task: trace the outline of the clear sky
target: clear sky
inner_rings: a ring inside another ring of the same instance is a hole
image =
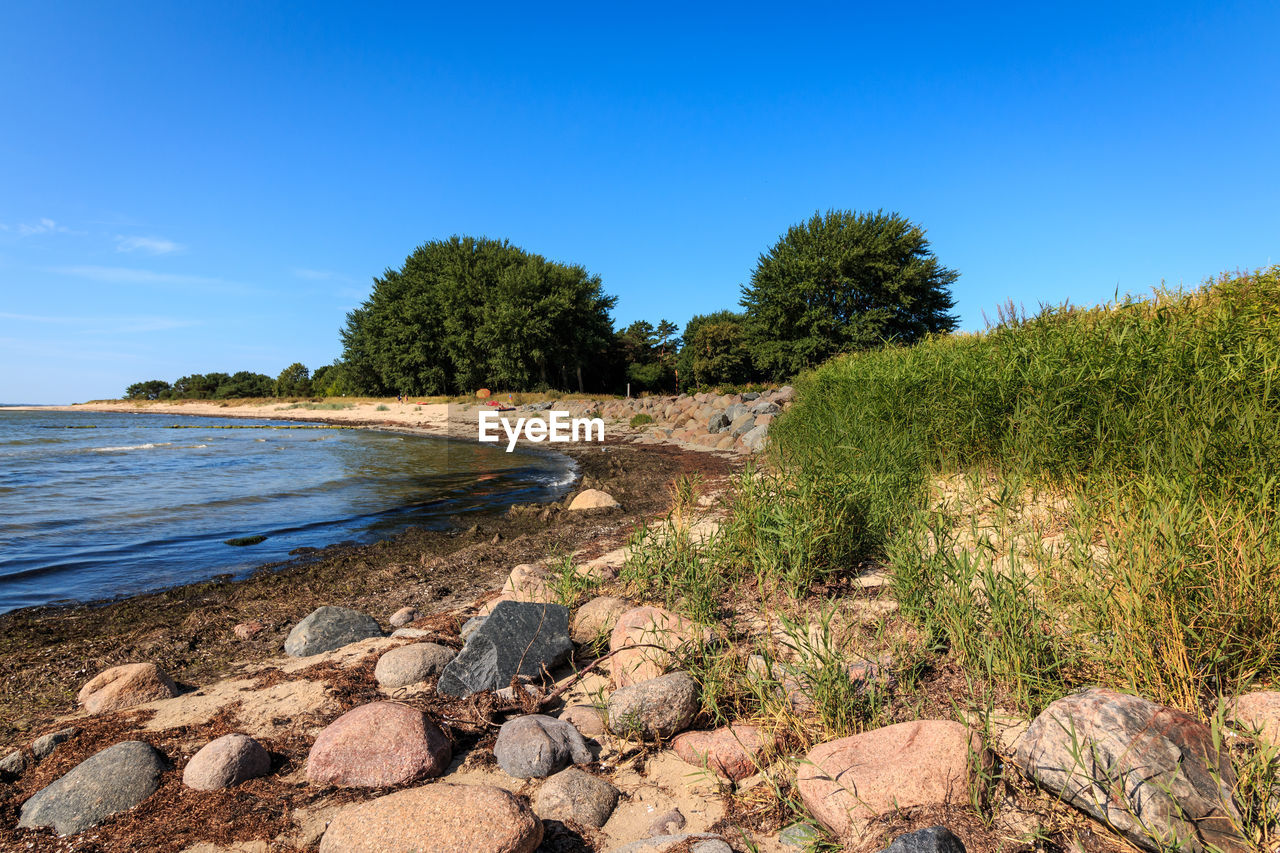
[[[925,227],[940,261],[962,273],[954,292],[963,328],[976,329],[1001,301],[1089,303],[1280,260],[1280,3],[1014,4],[977,10],[962,4],[521,4],[166,2],[8,2],[0,14],[0,402],[66,402],[121,395],[129,382],[197,372],[251,370],[274,375],[294,360],[314,368],[340,355],[338,329],[378,276],[424,242],[458,233],[494,236],[597,273],[618,300],[615,320],[685,321],[694,314],[735,306],[759,254],[795,222],[826,208],[896,211]]]

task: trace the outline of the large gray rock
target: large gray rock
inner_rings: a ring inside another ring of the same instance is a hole
[[[1211,848],[1229,853],[1251,849],[1236,829],[1243,822],[1231,795],[1237,779],[1228,754],[1216,748],[1210,729],[1187,714],[1140,697],[1102,689],[1091,689],[1068,696],[1049,705],[1031,724],[1016,750],[1015,761],[1028,775],[1069,804],[1106,823],[1136,845],[1154,851],[1174,849],[1199,852]]]
[[[763,449],[768,435],[768,425],[760,425],[753,427],[742,435],[741,439],[745,447],[752,452],[758,452]]]
[[[287,638],[284,647],[287,654],[294,657],[305,657],[337,649],[349,644],[372,637],[382,637],[383,633],[376,620],[366,614],[347,608],[322,605],[294,626]]]
[[[595,828],[603,827],[618,804],[619,790],[608,782],[574,767],[570,767],[548,778],[532,802],[535,813],[544,820],[558,820]]]
[[[945,826],[932,826],[898,836],[881,853],[966,853],[965,845]]]
[[[748,414],[744,414],[734,420],[729,429],[729,432],[732,437],[737,438],[744,435],[755,427],[755,416]]]
[[[27,828],[53,827],[59,835],[74,834],[97,825],[109,816],[131,809],[149,797],[159,787],[161,775],[169,766],[164,756],[148,744],[137,741],[126,741],[107,748],[89,758],[27,800],[22,807],[19,826]]]
[[[501,726],[494,748],[495,759],[504,772],[519,778],[543,778],[557,772],[572,764],[591,763],[593,757],[582,736],[571,723],[540,714],[532,714],[510,720]]]
[[[727,430],[732,420],[725,411],[721,411],[711,416],[708,422],[708,433],[721,433]]]
[[[748,409],[749,414],[758,415],[775,414],[781,411],[781,407],[774,403],[764,400],[756,400]]]
[[[379,657],[375,669],[375,677],[382,688],[398,688],[422,682],[441,673],[457,654],[456,650],[434,643],[415,643],[387,651]]]
[[[686,672],[675,672],[615,690],[607,704],[609,728],[620,736],[651,740],[671,737],[689,727],[700,708],[700,691],[695,681]]]
[[[14,750],[0,760],[0,781],[7,781],[20,777],[27,767],[28,761],[24,754],[21,750]]]
[[[445,695],[465,697],[484,690],[496,690],[510,685],[513,676],[541,677],[543,670],[559,665],[567,658],[573,647],[569,634],[569,611],[563,605],[504,601],[498,604],[480,626],[470,634],[463,649],[444,670],[437,687],[438,692]]]

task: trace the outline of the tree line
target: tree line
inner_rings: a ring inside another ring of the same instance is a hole
[[[891,343],[910,344],[930,334],[952,331],[956,325],[950,288],[959,275],[938,263],[922,228],[895,213],[831,210],[794,225],[760,256],[741,292],[738,308],[693,317],[682,331],[665,317],[656,324],[641,320],[616,330],[611,315],[617,299],[604,291],[601,279],[579,265],[552,261],[502,240],[462,236],[424,243],[402,265],[374,279],[371,296],[349,314],[340,333],[343,355],[312,374],[301,364],[293,364],[273,380],[261,374],[210,374],[182,378],[171,385],[155,380],[130,386],[127,396],[159,399],[252,396],[364,396],[468,394],[481,387],[514,391],[546,389],[611,392],[657,392],[785,380],[836,355]]]

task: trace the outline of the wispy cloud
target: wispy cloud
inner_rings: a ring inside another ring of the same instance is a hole
[[[136,236],[116,235],[116,252],[142,252],[153,255],[163,255],[183,251],[185,246],[166,239],[152,236]]]
[[[22,223],[15,225],[0,224],[0,230],[15,233],[23,237],[43,234],[64,233],[70,233],[70,229],[65,226],[58,225],[54,220],[46,218],[40,218],[36,224]]]
[[[215,292],[230,293],[259,293],[262,289],[217,278],[174,273],[163,273],[133,268],[86,265],[53,267],[46,270],[56,274],[72,276],[98,282],[113,284],[132,284],[158,286],[177,286]]]
[[[103,316],[89,317],[34,315],[5,312],[0,312],[0,320],[5,319],[28,323],[77,327],[84,333],[101,334],[131,334],[155,331],[162,331],[201,325],[199,321],[171,317],[146,315],[122,316]]]
[[[292,270],[293,275],[298,278],[311,281],[323,281],[336,279],[345,277],[338,274],[332,271],[300,268]]]

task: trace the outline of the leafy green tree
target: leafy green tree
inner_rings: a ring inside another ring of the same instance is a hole
[[[672,341],[678,331],[678,326],[663,318],[656,327],[647,321],[636,321],[616,334],[615,348],[624,367],[626,380],[633,385],[633,390],[670,390],[675,386],[676,350]]]
[[[310,372],[302,363],[294,363],[282,370],[275,383],[274,396],[282,397],[309,396],[311,392]]]
[[[743,384],[756,378],[746,338],[745,317],[741,312],[720,311],[712,314],[694,316],[686,326],[678,363],[681,383],[684,388]]]
[[[160,398],[171,390],[170,383],[160,380],[149,380],[130,385],[126,390],[126,398],[133,399],[155,400]]]
[[[896,214],[831,211],[794,226],[758,261],[749,285],[743,286],[741,303],[746,311],[748,344],[758,368],[777,380],[816,365],[838,353],[872,347],[888,341],[910,343],[930,333],[951,331],[956,325],[950,288],[959,274],[941,265],[931,252],[923,229]]]
[[[503,241],[455,236],[447,240],[426,243],[413,252],[398,271],[389,269],[375,281],[372,295],[349,315],[341,333],[344,349],[341,361],[343,381],[358,393],[378,395],[402,392],[418,395],[468,392],[482,386],[518,390],[557,385],[582,389],[607,350],[613,329],[609,313],[616,299],[603,293],[599,276],[590,275],[583,267],[552,262]]]
[[[268,397],[273,396],[275,383],[268,375],[246,371],[238,371],[230,377],[216,389],[214,397],[218,399]]]
[[[219,377],[227,374],[193,374],[179,378],[173,383],[172,390],[173,397],[183,399],[212,399],[219,385]]]

